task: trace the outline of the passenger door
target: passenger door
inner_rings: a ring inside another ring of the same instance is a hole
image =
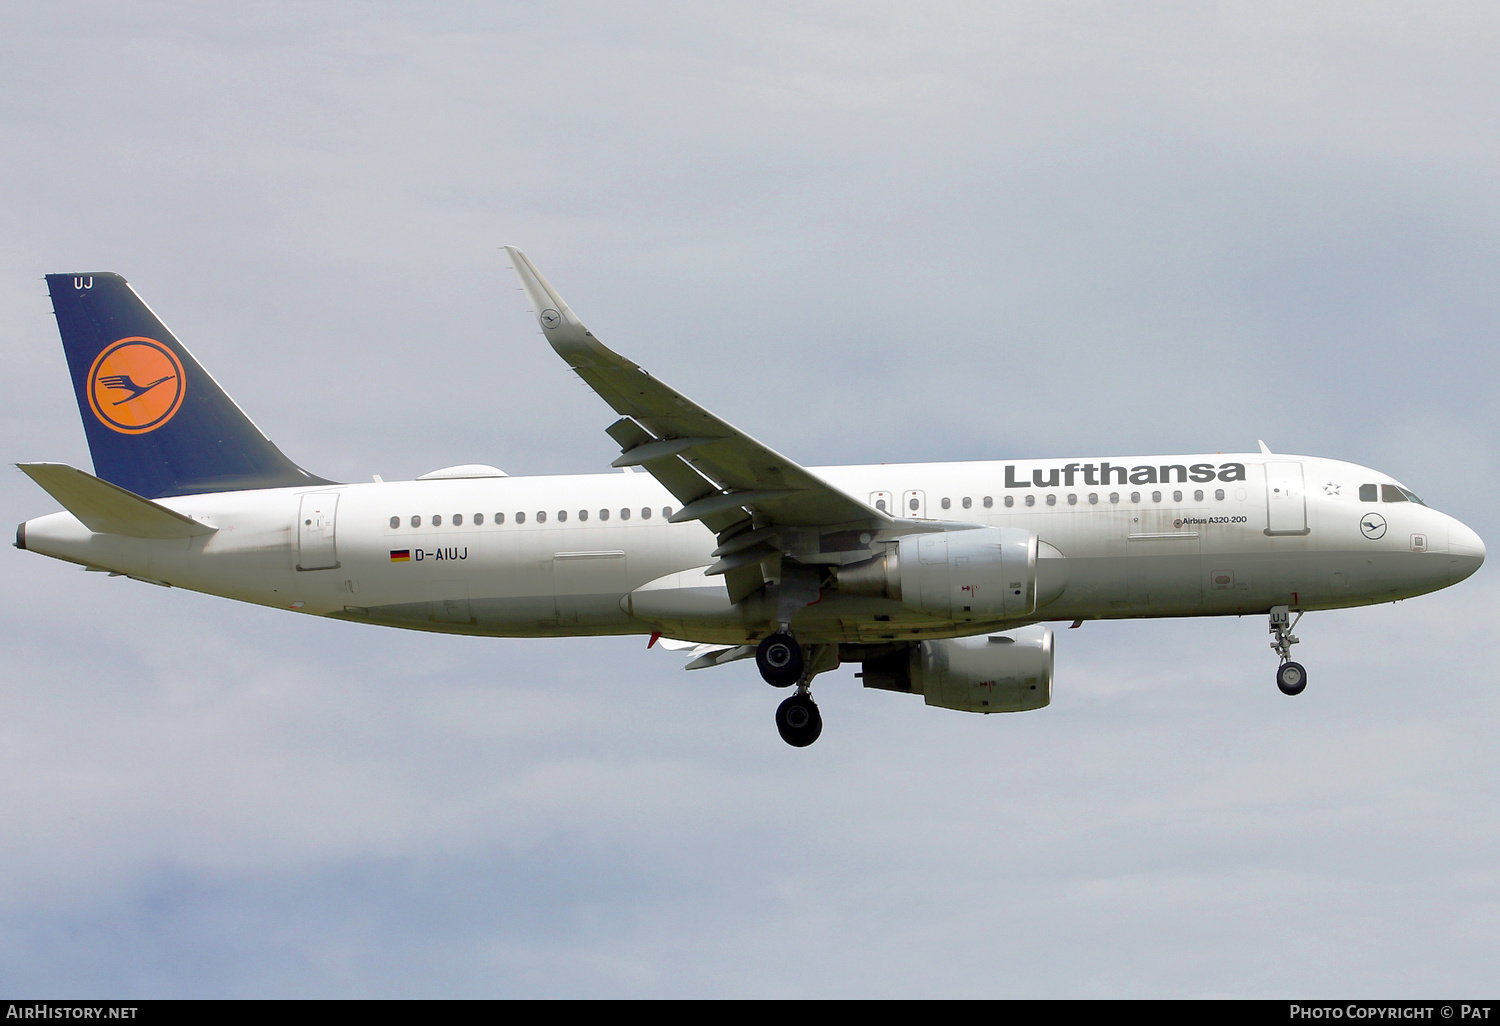
[[[1265,463],[1267,508],[1266,535],[1304,535],[1308,533],[1303,473],[1301,462],[1279,461]]]

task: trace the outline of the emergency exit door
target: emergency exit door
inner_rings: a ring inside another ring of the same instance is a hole
[[[334,492],[305,493],[301,499],[300,514],[298,520],[298,559],[296,569],[302,571],[336,568],[340,566],[336,551],[336,511],[339,494]]]

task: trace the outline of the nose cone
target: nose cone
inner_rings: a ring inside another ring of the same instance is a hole
[[[1451,582],[1456,583],[1466,578],[1479,569],[1485,559],[1486,551],[1484,544],[1475,532],[1457,520],[1451,520],[1449,532],[1449,569]]]

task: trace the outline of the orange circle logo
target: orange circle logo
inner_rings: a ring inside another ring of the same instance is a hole
[[[88,377],[88,392],[91,408],[100,421],[117,432],[133,434],[150,432],[170,421],[181,406],[185,393],[185,379],[182,365],[174,353],[162,343],[145,337],[131,337],[118,340],[103,350],[95,360]]]

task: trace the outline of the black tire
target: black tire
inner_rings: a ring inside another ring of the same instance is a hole
[[[776,724],[782,739],[788,744],[795,747],[806,747],[816,741],[821,734],[822,722],[818,708],[809,695],[793,695],[781,703],[776,712]]]
[[[797,683],[801,678],[804,666],[804,659],[801,646],[790,633],[776,632],[763,639],[756,649],[756,662],[758,670],[765,681],[775,687],[786,687]]]
[[[1289,661],[1281,665],[1278,669],[1276,677],[1278,687],[1285,695],[1294,696],[1300,694],[1305,688],[1307,684],[1307,675],[1305,669],[1301,664]]]

